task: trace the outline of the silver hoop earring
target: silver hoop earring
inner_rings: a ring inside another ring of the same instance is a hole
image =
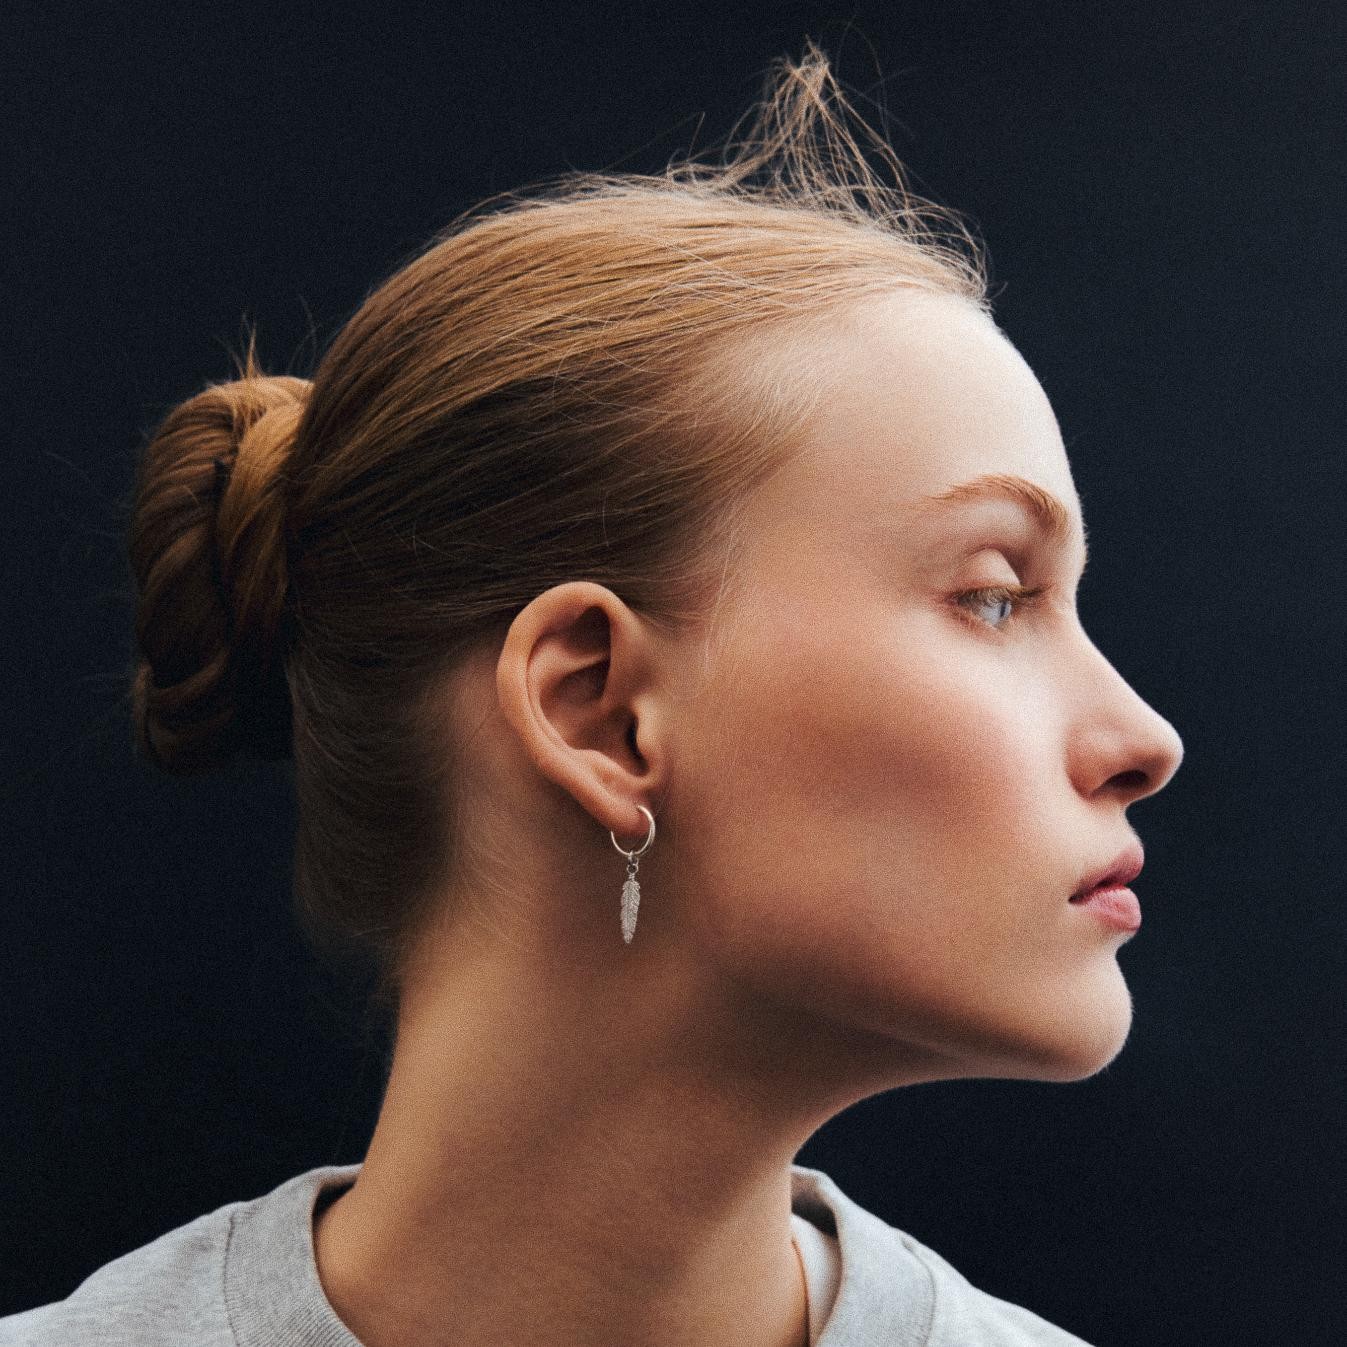
[[[619,844],[611,829],[610,836],[616,849],[627,858],[627,877],[622,887],[621,900],[621,928],[624,942],[630,944],[635,932],[640,895],[640,888],[636,877],[639,866],[638,857],[646,851],[654,840],[655,832],[655,820],[649,809],[642,805],[636,806],[649,820],[647,836],[643,844],[635,850],[628,851]]]

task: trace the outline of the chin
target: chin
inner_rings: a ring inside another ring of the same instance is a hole
[[[1120,1054],[1130,1033],[1133,1012],[1130,994],[1116,965],[1106,983],[1054,996],[1049,1005],[1035,1006],[1030,1017],[1019,1020],[1013,1029],[1007,1025],[993,1042],[986,1041],[971,1055],[982,1058],[982,1074],[1015,1079],[1067,1082],[1084,1080],[1107,1068]]]
[[[1067,1030],[1050,1048],[1041,1064],[1044,1069],[1042,1079],[1067,1082],[1084,1080],[1104,1070],[1121,1054],[1130,1033],[1133,1011],[1130,994],[1119,973],[1110,988],[1081,1006],[1069,1025],[1058,1026]]]

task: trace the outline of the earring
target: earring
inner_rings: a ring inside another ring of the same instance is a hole
[[[627,851],[619,844],[611,829],[610,836],[616,849],[627,858],[627,877],[622,887],[621,902],[621,927],[624,942],[630,944],[635,932],[640,895],[640,888],[636,877],[639,865],[637,858],[647,850],[655,836],[655,820],[649,809],[642,805],[636,806],[649,820],[647,836],[643,844],[635,850]]]

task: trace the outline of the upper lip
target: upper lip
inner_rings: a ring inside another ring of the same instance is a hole
[[[1143,868],[1144,852],[1140,842],[1135,840],[1117,855],[1111,863],[1086,875],[1072,895],[1073,898],[1080,897],[1097,888],[1123,886],[1129,884]]]

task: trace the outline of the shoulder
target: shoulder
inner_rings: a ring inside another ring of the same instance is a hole
[[[994,1296],[974,1286],[939,1253],[856,1202],[824,1171],[793,1165],[792,1208],[839,1239],[842,1273],[837,1299],[830,1313],[822,1343],[846,1344],[884,1340],[920,1342],[925,1347],[1088,1347],[1088,1343],[1026,1308]]]
[[[222,1290],[224,1262],[235,1212],[244,1203],[234,1202],[202,1215],[101,1266],[64,1299],[0,1318],[0,1347],[83,1347],[96,1342],[102,1347],[175,1347],[234,1347]]]
[[[930,1328],[929,1347],[958,1347],[975,1342],[981,1347],[1091,1347],[1085,1341],[1021,1305],[998,1298],[973,1285],[941,1255],[906,1232],[889,1226],[906,1253],[919,1261],[931,1278],[934,1311]]]

